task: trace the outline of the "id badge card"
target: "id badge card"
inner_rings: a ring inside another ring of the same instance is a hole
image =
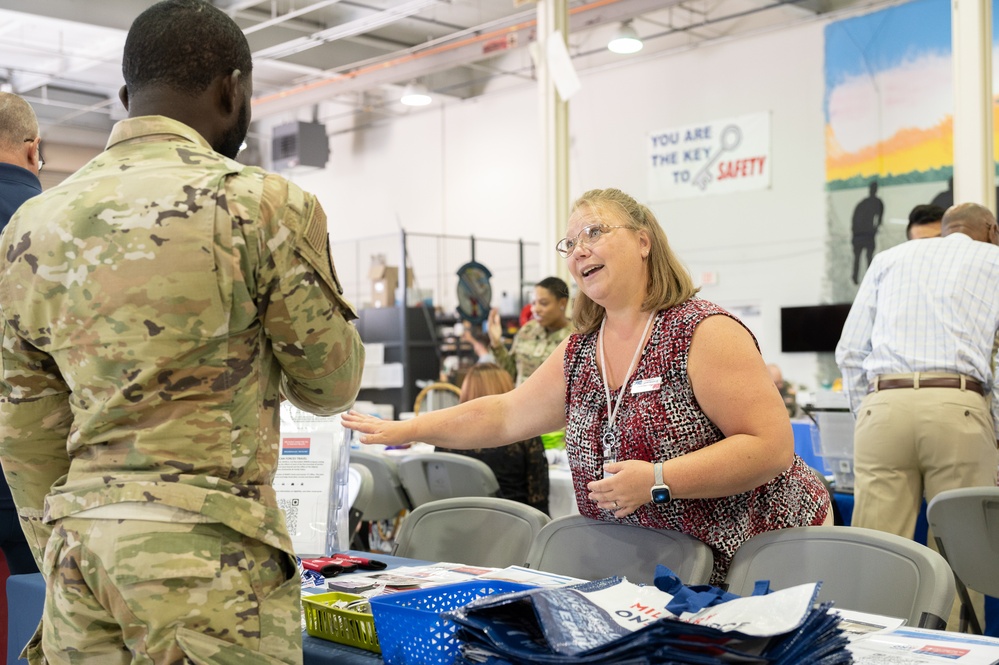
[[[632,383],[631,394],[638,394],[660,390],[662,386],[662,377],[653,377],[649,378],[637,380]]]
[[[612,432],[608,432],[603,436],[602,443],[602,462],[604,466],[613,463],[617,461],[617,445],[616,438]],[[610,478],[613,474],[604,470],[603,474],[603,478]]]

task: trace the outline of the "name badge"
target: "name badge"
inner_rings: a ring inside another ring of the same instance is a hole
[[[662,377],[653,377],[634,381],[632,385],[631,392],[633,394],[641,393],[659,390],[662,385]]]

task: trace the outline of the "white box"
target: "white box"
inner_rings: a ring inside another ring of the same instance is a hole
[[[835,488],[838,490],[852,490],[854,487],[854,476],[853,457],[826,457],[824,461],[827,467],[832,471],[835,481]]]
[[[402,363],[389,363],[378,365],[365,365],[363,369],[361,385],[361,389],[374,389],[401,388],[404,384],[404,367]]]
[[[378,417],[387,420],[392,420],[394,417],[394,406],[391,404],[380,404],[368,401],[359,400],[354,403],[352,409],[361,413]]]
[[[812,412],[817,422],[817,428],[813,427],[812,440],[815,453],[825,458],[853,458],[855,420],[851,412],[825,412],[817,410]]]
[[[364,343],[365,355],[365,365],[381,365],[385,364],[385,347],[384,343]]]

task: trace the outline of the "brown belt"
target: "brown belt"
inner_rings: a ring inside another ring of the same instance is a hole
[[[960,378],[920,378],[919,383],[919,388],[956,388],[960,390],[962,381]],[[913,379],[880,379],[877,384],[877,390],[900,389],[910,389],[915,387]],[[984,386],[977,380],[966,378],[964,381],[964,387],[968,390],[970,390],[982,395],[986,394]],[[869,392],[875,392],[874,384],[869,388]]]

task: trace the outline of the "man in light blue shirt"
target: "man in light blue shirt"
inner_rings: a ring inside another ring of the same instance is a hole
[[[921,501],[953,488],[995,485],[998,460],[996,434],[999,424],[999,392],[995,380],[995,346],[999,333],[999,233],[994,215],[982,205],[967,203],[950,208],[942,219],[942,237],[901,244],[877,255],[863,279],[835,353],[857,422],[854,441],[855,505],[852,524],[912,538]]]

